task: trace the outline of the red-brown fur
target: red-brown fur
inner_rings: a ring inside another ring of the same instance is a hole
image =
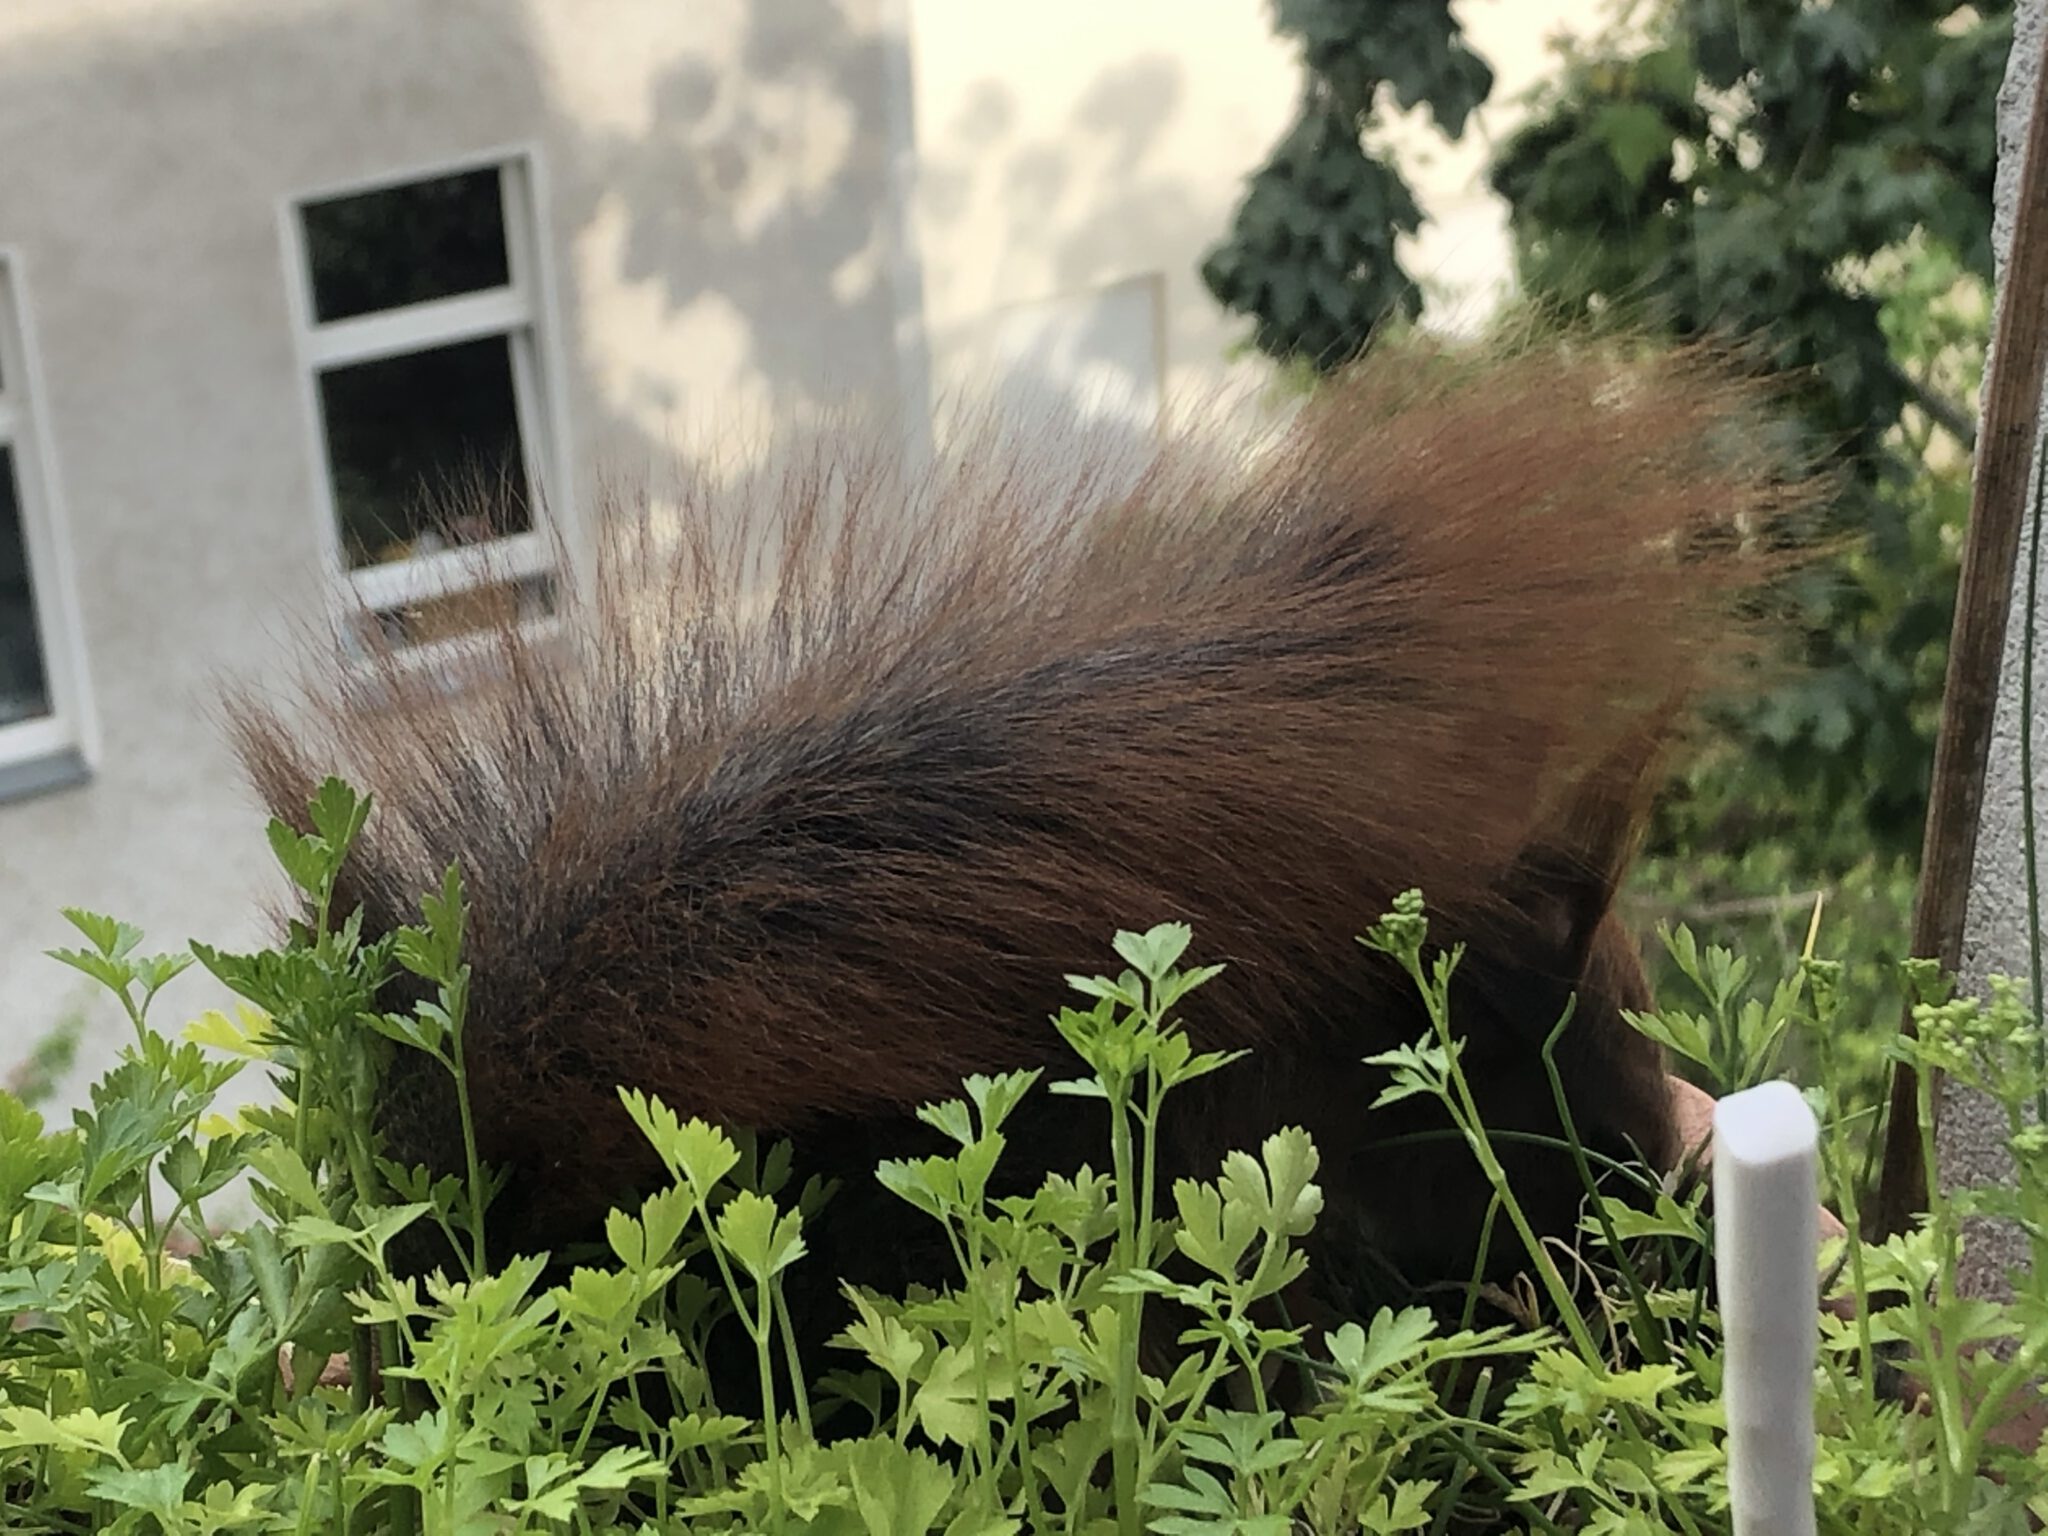
[[[1475,1168],[1456,1142],[1383,1143],[1435,1119],[1419,1102],[1368,1115],[1380,1078],[1360,1061],[1425,1029],[1406,980],[1353,940],[1408,885],[1426,892],[1436,940],[1472,946],[1453,996],[1481,1103],[1500,1126],[1556,1129],[1537,1048],[1576,989],[1562,1060],[1580,1128],[1598,1145],[1667,1166],[1676,1154],[1660,1056],[1618,1016],[1649,1001],[1633,945],[1609,907],[1674,723],[1738,650],[1731,612],[1760,569],[1729,530],[1763,525],[1797,490],[1752,450],[1750,390],[1702,361],[1550,347],[1483,363],[1370,365],[1329,385],[1282,430],[1256,445],[1191,431],[1161,445],[1134,490],[1076,472],[1051,502],[1018,493],[1023,468],[1084,463],[1085,441],[970,434],[928,471],[911,473],[865,439],[830,435],[734,487],[691,486],[668,544],[651,519],[620,509],[557,642],[497,632],[470,687],[452,695],[397,666],[322,671],[297,715],[240,705],[239,741],[268,805],[289,821],[328,771],[375,793],[377,808],[340,894],[373,933],[410,919],[447,862],[460,862],[472,904],[470,1063],[484,1157],[515,1175],[492,1221],[495,1254],[595,1235],[607,1206],[658,1172],[615,1096],[627,1084],[682,1113],[795,1138],[799,1165],[846,1181],[804,1267],[821,1280],[945,1281],[949,1264],[926,1222],[874,1186],[875,1158],[935,1148],[911,1114],[973,1072],[1072,1065],[1046,1017],[1072,997],[1061,976],[1107,966],[1112,932],[1178,918],[1194,926],[1194,958],[1228,966],[1185,1010],[1199,1047],[1251,1047],[1252,1058],[1187,1091],[1165,1125],[1165,1174],[1212,1174],[1222,1153],[1297,1122],[1323,1150],[1323,1259],[1334,1275],[1367,1248],[1416,1282],[1463,1274],[1485,1202]],[[384,1121],[393,1154],[459,1169],[451,1102],[438,1069],[401,1059]],[[1018,1173],[1105,1159],[1100,1107],[1038,1094],[1011,1140]],[[1545,1231],[1569,1226],[1578,1192],[1568,1168],[1529,1157],[1522,1171]]]

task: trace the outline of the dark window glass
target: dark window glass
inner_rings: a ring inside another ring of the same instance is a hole
[[[510,280],[498,169],[487,169],[307,204],[301,210],[309,261],[315,320],[326,322],[419,302],[503,286]]]
[[[29,570],[13,454],[9,448],[0,444],[0,726],[50,714],[51,709],[46,670],[38,634],[36,606]]]
[[[507,337],[493,337],[324,371],[319,382],[328,453],[345,559],[352,568],[406,558],[452,544],[471,543],[527,531],[532,524]]]

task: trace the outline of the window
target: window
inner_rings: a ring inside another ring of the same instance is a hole
[[[86,772],[75,606],[55,528],[49,461],[33,394],[34,365],[20,293],[20,260],[0,251],[0,799],[78,781]]]
[[[539,248],[529,161],[513,156],[431,175],[303,198],[290,211],[294,296],[324,471],[319,492],[327,548],[388,641],[420,645],[463,628],[459,614],[511,606],[522,618],[546,613],[552,601],[549,547],[542,517],[556,462],[544,353]]]

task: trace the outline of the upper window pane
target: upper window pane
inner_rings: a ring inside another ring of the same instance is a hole
[[[47,674],[39,637],[35,599],[29,572],[14,459],[10,448],[0,443],[0,726],[52,713]]]
[[[351,568],[402,559],[428,550],[424,536],[469,544],[530,530],[532,523],[507,336],[492,337],[323,371],[318,382],[345,559]]]
[[[322,323],[425,301],[504,286],[510,278],[498,168],[489,168],[305,204],[300,210],[309,259],[314,319]]]

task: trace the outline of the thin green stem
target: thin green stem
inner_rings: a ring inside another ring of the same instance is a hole
[[[1139,1432],[1137,1406],[1139,1383],[1138,1339],[1142,1324],[1142,1294],[1133,1289],[1117,1296],[1118,1343],[1111,1402],[1111,1450],[1113,1495],[1117,1503],[1116,1518],[1121,1536],[1140,1536],[1142,1525],[1137,1498],[1139,1479]],[[1128,1074],[1099,1072],[1109,1102],[1112,1159],[1117,1225],[1113,1253],[1115,1271],[1128,1276],[1137,1268],[1138,1239],[1137,1156],[1130,1123],[1136,1112],[1132,1099],[1132,1083]]]
[[[484,1183],[475,1130],[464,1051],[463,999],[457,997],[457,1008],[450,1009],[452,1065],[465,1158],[467,1194],[470,1209],[471,1247],[471,1279],[478,1279],[489,1273],[484,1218]]]
[[[1854,1294],[1859,1299],[1853,1313],[1858,1340],[1858,1362],[1861,1381],[1874,1381],[1874,1345],[1868,1306],[1862,1303],[1871,1295],[1859,1220],[1859,1202],[1852,1186],[1844,1180],[1840,1168],[1840,1150],[1828,1155],[1824,1150],[1839,1192],[1843,1223],[1848,1235],[1845,1241]]]
[[[1011,1422],[1011,1440],[1015,1448],[1030,1516],[1027,1528],[1033,1532],[1047,1530],[1042,1490],[1036,1471],[1031,1436],[1030,1404],[1037,1385],[1036,1377],[1027,1378],[1018,1323],[1020,1307],[1013,1305],[1008,1309],[1006,1321],[1010,1355],[1018,1374],[1014,1389],[1015,1410]],[[1008,1461],[1008,1446],[1003,1460]]]
[[[1991,1380],[1969,1421],[1958,1452],[1957,1476],[1973,1479],[1988,1434],[1997,1424],[2003,1411],[2021,1385],[2036,1369],[2048,1341],[2036,1341],[2015,1352],[2014,1356]]]
[[[143,1166],[140,1199],[142,1214],[142,1250],[151,1291],[160,1294],[163,1288],[162,1267],[162,1238],[154,1214],[153,1178],[154,1163],[154,1158]],[[157,1360],[161,1363],[165,1357],[165,1344],[161,1323],[152,1318],[151,1337]]]
[[[1141,1185],[1138,1221],[1139,1245],[1137,1258],[1140,1265],[1150,1266],[1153,1259],[1151,1245],[1156,1206],[1157,1128],[1164,1092],[1155,1062],[1147,1061],[1147,1108],[1142,1118],[1143,1134]]]
[[[1622,1276],[1634,1311],[1636,1341],[1650,1364],[1664,1365],[1669,1358],[1662,1330],[1651,1311],[1648,1294],[1634,1265],[1628,1258],[1590,1168],[1575,1123],[1554,1054],[1554,1047],[1574,1015],[1577,1000],[1574,996],[1543,1044],[1542,1059],[1560,1121],[1578,1174],[1609,1251]]]
[[[1604,1173],[1625,1178],[1646,1193],[1655,1193],[1661,1187],[1658,1181],[1647,1176],[1641,1168],[1592,1148],[1582,1148],[1585,1158]],[[1504,1129],[1489,1130],[1490,1138],[1498,1143],[1539,1147],[1551,1150],[1568,1150],[1569,1145],[1563,1138],[1542,1133]],[[1375,1147],[1386,1148],[1436,1141],[1465,1140],[1464,1132],[1453,1126],[1400,1133],[1375,1142]]]
[[[774,1319],[783,1341],[787,1368],[792,1385],[793,1405],[801,1432],[807,1441],[814,1438],[807,1386],[796,1338],[779,1278],[773,1284],[772,1306]]]
[[[141,1246],[151,1291],[160,1293],[163,1287],[162,1270],[163,1232],[159,1229],[154,1210],[153,1173],[155,1158],[145,1161],[142,1171],[140,1197],[143,1230]],[[118,995],[136,1033],[138,1053],[145,1051],[148,1033],[143,1010],[134,1001],[124,985]],[[165,1343],[160,1323],[152,1321],[150,1330],[156,1358],[161,1363],[165,1358]]]
[[[1475,1472],[1515,1504],[1517,1511],[1532,1527],[1552,1536],[1565,1536],[1565,1528],[1532,1504],[1523,1503],[1519,1485],[1496,1465],[1491,1456],[1481,1452],[1464,1437],[1453,1436],[1448,1438],[1448,1448],[1461,1463]]]
[[[969,1448],[976,1466],[976,1482],[987,1483],[993,1476],[994,1452],[989,1423],[987,1323],[977,1212],[962,1210],[967,1262],[965,1279],[969,1312],[969,1352],[974,1364],[975,1398],[977,1417],[974,1441]]]
[[[1971,1478],[1957,1466],[1966,1432],[1960,1417],[1960,1364],[1952,1352],[1942,1347],[1936,1320],[1947,1311],[1954,1293],[1957,1263],[1952,1207],[1949,1201],[1933,1200],[1930,1213],[1938,1265],[1932,1300],[1916,1292],[1909,1298],[1926,1366],[1937,1443],[1941,1450],[1941,1503],[1945,1511],[1955,1512]],[[1937,1152],[1934,1136],[1933,1094],[1929,1072],[1916,1072],[1917,1118],[1929,1188],[1938,1188]]]
[[[306,1536],[310,1532],[314,1505],[314,1496],[323,1462],[323,1455],[317,1452],[308,1458],[301,1493],[301,1502],[296,1529],[296,1536]],[[341,1509],[337,1498],[336,1509]],[[334,1458],[338,1468],[339,1458]]]
[[[1118,1353],[1112,1403],[1112,1460],[1117,1522],[1121,1536],[1140,1536],[1142,1523],[1138,1502],[1138,1423],[1137,1416],[1139,1331],[1142,1327],[1142,1293],[1132,1289],[1117,1297]],[[1137,1266],[1136,1201],[1130,1197],[1135,1187],[1128,1084],[1120,1084],[1121,1092],[1112,1095],[1112,1152],[1118,1199],[1117,1265],[1128,1276]]]
[[[778,1530],[785,1526],[787,1515],[783,1492],[779,1418],[776,1410],[770,1338],[772,1326],[772,1294],[765,1280],[759,1287],[760,1315],[749,1323],[748,1331],[754,1340],[761,1393],[764,1446],[769,1487],[771,1525]]]
[[[1458,1331],[1465,1332],[1472,1329],[1480,1300],[1485,1271],[1490,1252],[1495,1224],[1502,1207],[1500,1192],[1494,1191],[1489,1200],[1476,1246],[1469,1282],[1466,1286]]]
[[[1530,1258],[1566,1332],[1587,1363],[1596,1363],[1604,1359],[1552,1258],[1531,1225],[1492,1146],[1470,1085],[1461,1067],[1449,1019],[1447,988],[1434,985],[1421,969],[1419,955],[1403,959],[1421,991],[1438,1040],[1445,1053],[1445,1102],[1459,1123],[1485,1177],[1501,1198],[1502,1206]]]

